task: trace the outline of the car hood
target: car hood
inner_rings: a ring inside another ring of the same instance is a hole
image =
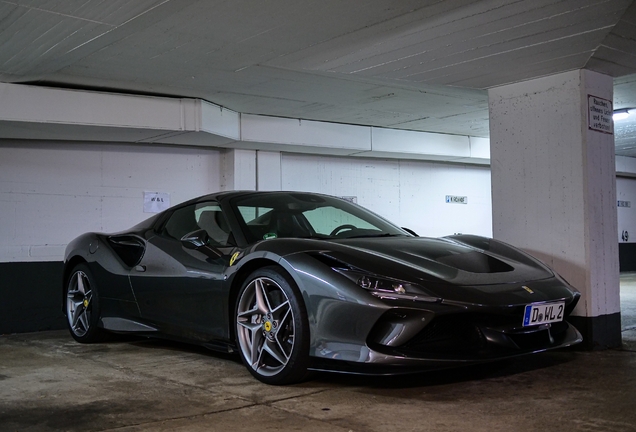
[[[412,281],[423,282],[439,281],[459,285],[488,285],[546,279],[555,276],[550,270],[537,260],[515,248],[495,240],[472,236],[451,238],[395,237],[345,239],[332,242],[333,249],[324,253],[351,266],[366,270],[376,274],[395,277],[399,275]]]

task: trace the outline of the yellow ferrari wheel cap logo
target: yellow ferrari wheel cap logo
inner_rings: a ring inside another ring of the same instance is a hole
[[[84,299],[83,301],[83,305],[85,308],[88,307],[89,303],[88,299]]]
[[[266,321],[264,324],[264,330],[268,332],[271,331],[272,327],[272,325],[270,321]]]

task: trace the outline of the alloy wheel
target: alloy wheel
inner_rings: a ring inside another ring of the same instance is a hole
[[[252,280],[245,288],[239,300],[237,310],[237,328],[238,340],[243,357],[249,365],[259,376],[273,376],[281,372],[289,362],[293,351],[295,340],[295,324],[293,308],[287,295],[278,283],[268,277],[259,277]]]
[[[92,293],[88,276],[82,271],[76,271],[70,279],[67,294],[67,303],[66,307],[67,313],[67,317],[71,331],[78,337],[84,337],[90,329],[92,308]]]

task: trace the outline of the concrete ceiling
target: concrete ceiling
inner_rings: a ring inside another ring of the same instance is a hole
[[[292,0],[0,0],[0,82],[19,83],[205,99],[238,112],[484,137],[488,136],[487,88],[585,67],[615,77],[615,108],[636,107],[636,3],[632,0]],[[636,156],[636,121],[616,122],[617,154]]]

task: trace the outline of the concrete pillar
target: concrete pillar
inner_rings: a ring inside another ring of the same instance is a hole
[[[222,191],[239,190],[280,191],[282,183],[281,176],[281,153],[278,152],[232,149],[222,151],[221,159],[220,186]]]
[[[613,82],[611,77],[585,70],[578,70],[491,89],[489,95],[493,218],[493,237],[520,247],[544,261],[582,292],[582,297],[571,321],[584,335],[584,346],[589,349],[619,346],[621,342],[616,194],[614,139],[611,117],[611,102],[613,95]]]
[[[281,154],[280,152],[263,151],[256,151],[256,180],[257,190],[262,191],[280,191],[282,187]]]
[[[257,183],[256,180],[256,151],[252,150],[231,149],[222,151],[221,158],[220,187],[222,191],[239,190],[256,190]]]

